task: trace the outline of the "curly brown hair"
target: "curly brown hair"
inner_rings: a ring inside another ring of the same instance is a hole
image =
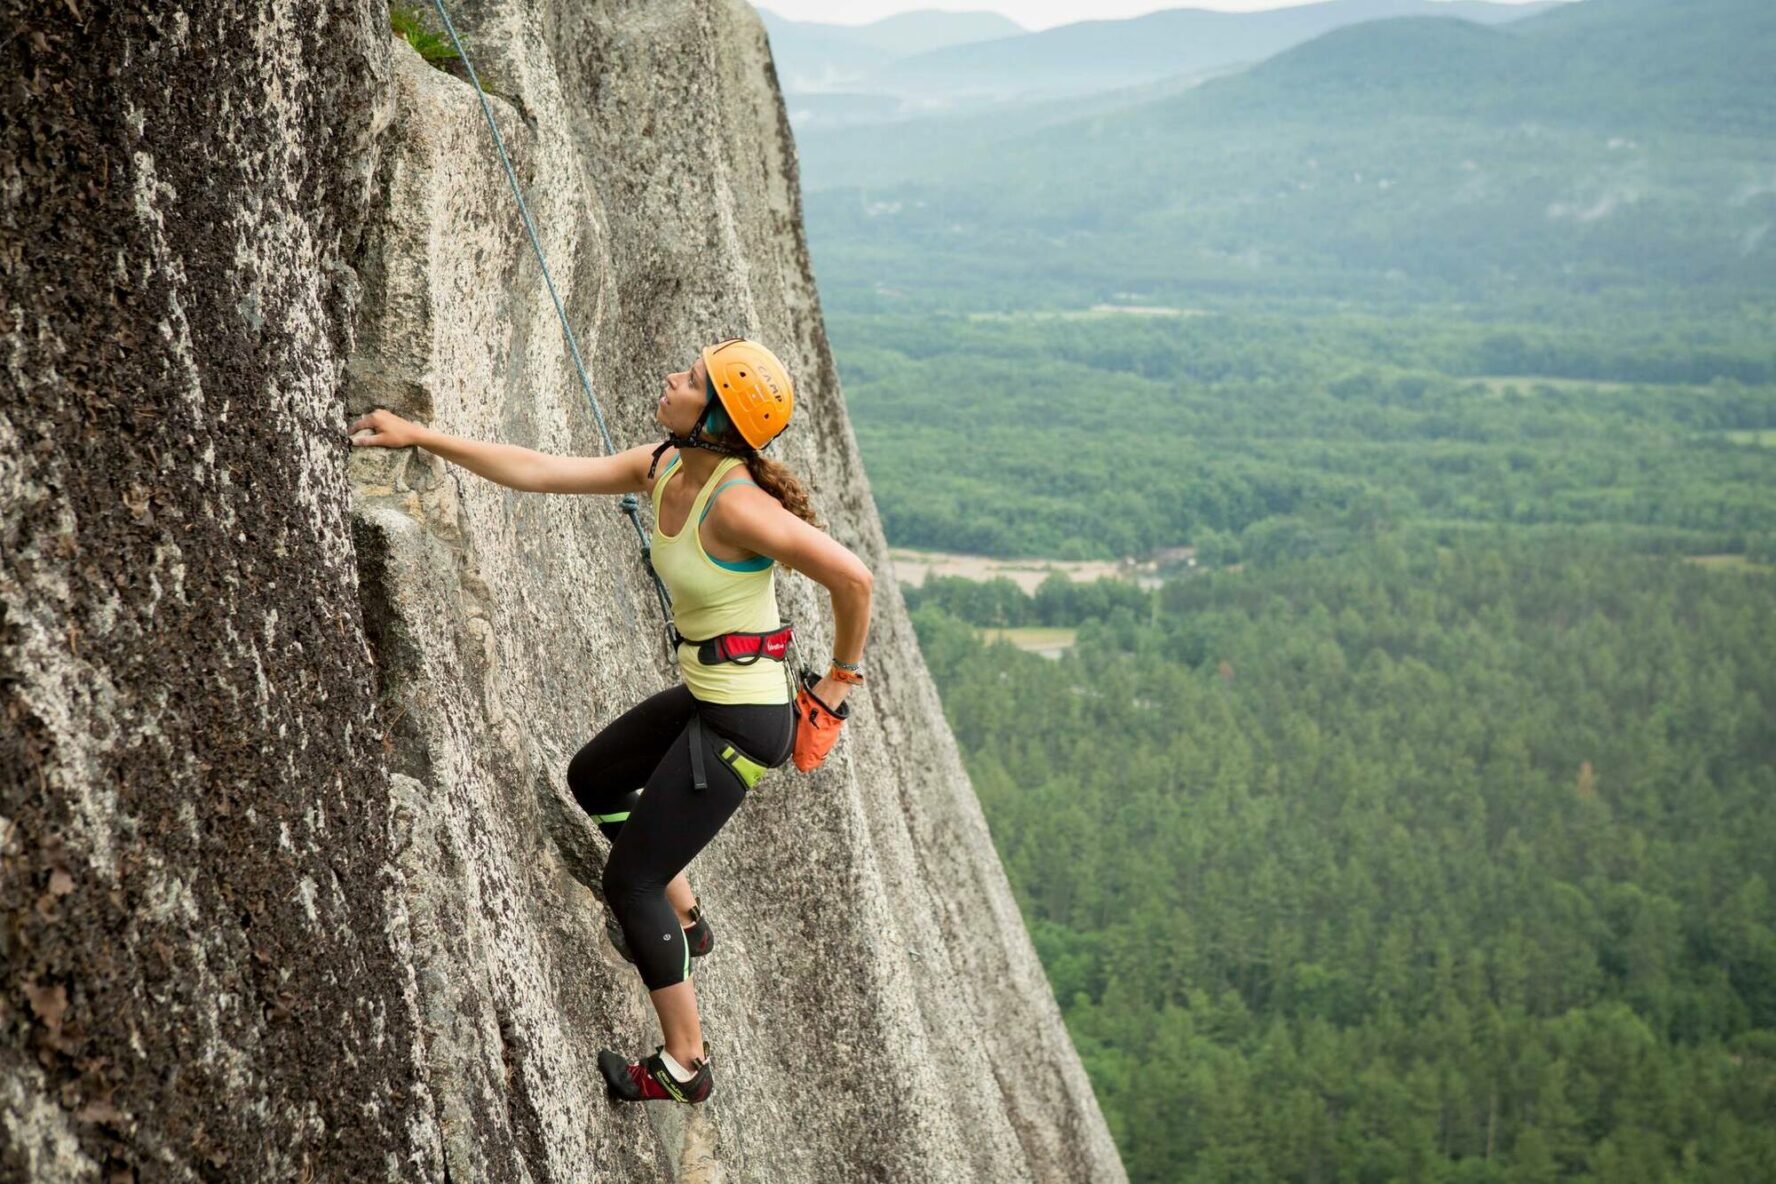
[[[747,463],[760,487],[777,499],[789,512],[819,529],[827,529],[814,510],[808,491],[786,465],[755,453],[747,458]]]
[[[819,529],[826,530],[828,525],[821,521],[813,507],[811,497],[807,489],[787,466],[752,450],[737,430],[730,425],[717,436],[717,442],[742,454],[745,462],[759,486],[776,499],[791,513]]]

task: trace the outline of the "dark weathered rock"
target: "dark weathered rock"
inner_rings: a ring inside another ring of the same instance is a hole
[[[144,1178],[297,1178],[307,1169],[355,1179],[425,1175],[440,1164],[417,1055],[411,966],[391,938],[387,839],[390,793],[372,670],[359,617],[337,392],[356,298],[344,259],[364,217],[373,126],[391,76],[380,6],[101,3],[6,4],[3,232],[5,400],[0,412],[0,614],[0,835],[5,944],[3,1178],[93,1180],[132,1166]]]
[[[0,407],[0,953],[0,1178],[282,1180],[1117,1180],[1122,1172],[1012,903],[901,608],[826,346],[801,232],[793,153],[758,21],[741,3],[538,4],[485,0],[452,6],[486,76],[618,446],[648,440],[659,376],[711,336],[741,330],[773,344],[796,374],[803,418],[781,445],[839,536],[879,572],[868,687],[840,751],[815,778],[774,772],[691,871],[722,938],[696,979],[718,1065],[717,1097],[700,1111],[609,1107],[593,1059],[600,1044],[651,1048],[652,1017],[634,972],[608,948],[594,891],[604,847],[561,786],[566,759],[603,722],[673,678],[632,529],[611,500],[516,495],[420,455],[348,450],[342,428],[368,405],[392,406],[447,431],[581,454],[602,451],[470,88],[388,37],[383,4],[7,3],[0,196],[5,398]],[[823,596],[788,576],[781,597],[812,655],[827,652]]]

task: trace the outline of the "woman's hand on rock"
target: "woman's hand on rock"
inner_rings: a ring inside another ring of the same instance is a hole
[[[350,426],[349,433],[353,447],[372,446],[398,448],[420,444],[421,427],[406,420],[390,411],[379,409],[363,415]]]

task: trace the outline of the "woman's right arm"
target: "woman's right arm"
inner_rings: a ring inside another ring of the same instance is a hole
[[[646,473],[654,448],[645,444],[607,457],[568,457],[549,454],[518,446],[459,438],[405,420],[386,410],[375,410],[359,418],[349,429],[353,446],[405,447],[417,446],[499,484],[521,491],[596,494],[619,494],[647,489]]]

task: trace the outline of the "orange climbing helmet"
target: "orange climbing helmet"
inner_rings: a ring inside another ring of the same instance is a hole
[[[793,412],[794,396],[789,374],[780,360],[765,346],[747,339],[733,338],[706,347],[700,352],[706,368],[710,392],[719,401],[728,419],[753,450],[762,449],[788,426]]]
[[[747,339],[731,338],[704,348],[701,352],[708,378],[705,408],[686,436],[670,433],[654,451],[648,474],[651,479],[663,453],[669,448],[699,448],[725,455],[748,455],[744,452],[719,441],[731,425],[754,452],[766,446],[789,425],[795,400],[788,372],[779,359],[765,346]]]

